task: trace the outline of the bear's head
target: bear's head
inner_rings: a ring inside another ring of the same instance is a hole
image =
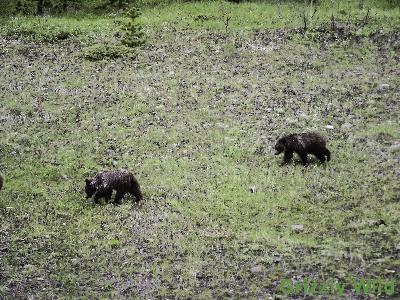
[[[275,155],[277,155],[285,151],[286,147],[286,139],[284,138],[280,138],[276,143],[274,149],[275,147],[276,153],[275,151]]]
[[[96,191],[96,188],[92,182],[88,179],[85,180],[86,184],[85,188],[86,196],[87,199],[93,196],[93,195]]]

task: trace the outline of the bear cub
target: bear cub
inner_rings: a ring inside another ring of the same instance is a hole
[[[276,152],[275,155],[279,155],[280,153],[284,152],[284,157],[282,165],[287,164],[292,159],[294,151],[298,154],[304,166],[308,164],[307,154],[312,154],[316,156],[321,162],[330,161],[330,151],[326,147],[326,141],[324,137],[317,133],[309,132],[310,133],[291,134],[285,136],[281,138],[276,142],[275,147]]]
[[[126,193],[132,194],[135,198],[135,202],[138,203],[142,200],[142,195],[139,184],[137,180],[131,172],[127,170],[121,170],[119,171],[105,172],[101,172],[96,175],[91,179],[85,179],[86,184],[85,189],[87,199],[92,197],[94,194],[94,202],[99,203],[99,198],[105,198],[107,202],[111,200],[112,192],[114,189],[116,192],[114,203],[116,204],[120,204],[122,199]]]

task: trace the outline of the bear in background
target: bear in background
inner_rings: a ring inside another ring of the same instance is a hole
[[[85,179],[86,184],[85,189],[87,199],[92,197],[94,194],[94,202],[99,203],[99,198],[105,198],[107,202],[111,200],[112,192],[114,189],[116,192],[114,203],[116,204],[120,204],[122,199],[126,193],[132,194],[135,198],[135,202],[138,203],[142,200],[142,195],[139,184],[137,180],[131,172],[127,170],[118,170],[120,171],[105,172],[101,172],[96,175],[91,179]]]
[[[321,162],[330,161],[330,151],[326,147],[326,141],[324,137],[317,133],[309,132],[310,133],[291,134],[285,136],[281,138],[276,142],[275,147],[276,152],[275,155],[279,155],[280,153],[284,152],[284,157],[282,165],[287,164],[292,159],[294,151],[298,154],[302,161],[303,165],[307,166],[308,162],[307,155],[312,154],[316,156]]]

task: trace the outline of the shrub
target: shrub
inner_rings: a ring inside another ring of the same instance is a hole
[[[1,35],[8,38],[19,39],[23,39],[36,41],[41,42],[54,42],[58,40],[64,40],[74,36],[77,36],[81,34],[81,29],[73,27],[62,24],[57,24],[53,22],[48,18],[35,18],[13,17],[4,23],[0,31]]]
[[[132,48],[119,44],[113,44],[109,45],[109,44],[102,43],[98,44],[84,48],[83,51],[82,56],[86,59],[93,61],[97,61],[106,59],[125,58],[134,58],[135,54],[134,50]]]

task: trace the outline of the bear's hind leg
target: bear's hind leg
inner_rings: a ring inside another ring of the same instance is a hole
[[[325,153],[323,151],[322,153],[320,152],[316,153],[315,156],[323,163],[324,163],[326,159],[325,157]]]
[[[135,191],[131,191],[130,193],[135,199],[135,203],[139,203],[140,201],[140,197],[139,197],[137,192]]]
[[[326,148],[323,150],[325,150],[325,154],[328,162],[329,160],[330,162],[331,156],[331,155],[330,151]]]

